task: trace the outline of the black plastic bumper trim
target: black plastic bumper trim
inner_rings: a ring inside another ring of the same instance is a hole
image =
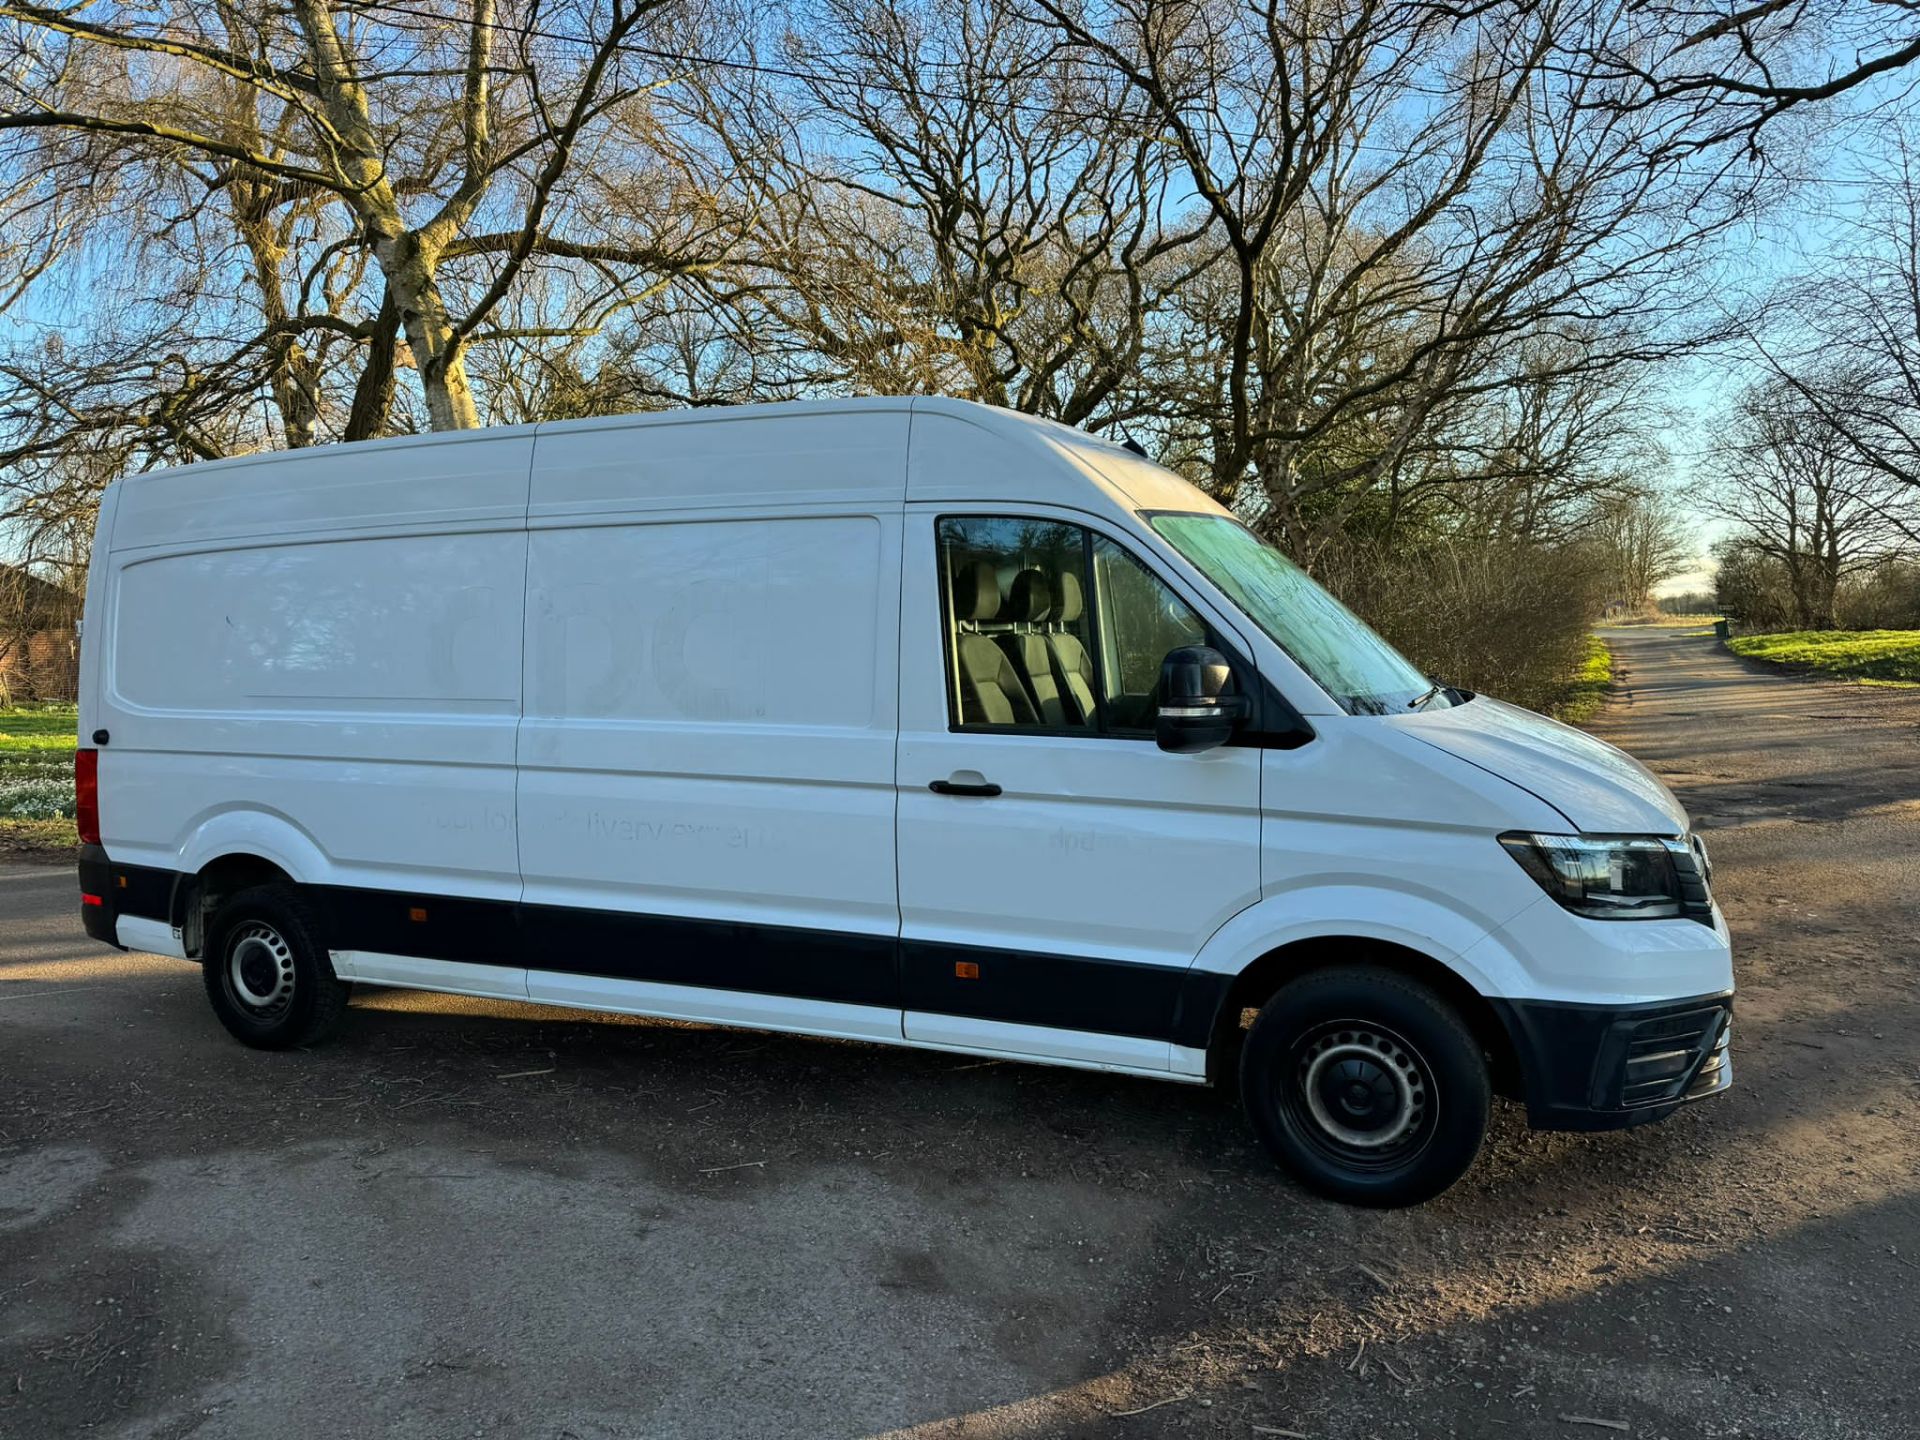
[[[78,874],[81,893],[97,896],[103,902],[97,905],[82,903],[82,919],[87,935],[124,950],[117,936],[117,921],[122,915],[172,923],[176,920],[173,909],[181,875],[169,869],[125,864],[113,861],[101,845],[82,844],[78,857]]]
[[[117,937],[118,895],[113,876],[112,866],[101,846],[82,844],[78,858],[78,878],[81,894],[98,897],[100,904],[81,902],[80,909],[84,929],[89,937],[123,950]]]
[[[1633,1005],[1594,1005],[1522,999],[1489,999],[1511,1039],[1518,1060],[1530,1125],[1537,1129],[1590,1131],[1623,1128],[1660,1120],[1684,1103],[1718,1092],[1724,1086],[1700,1084],[1701,1077],[1720,1077],[1734,1002],[1731,990],[1707,995]]]

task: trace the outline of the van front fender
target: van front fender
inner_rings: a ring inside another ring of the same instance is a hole
[[[1497,930],[1511,916],[1495,919],[1468,913],[1440,897],[1367,885],[1325,884],[1271,894],[1231,919],[1210,937],[1192,966],[1194,975],[1236,976],[1267,954],[1301,942],[1336,939],[1371,940],[1402,947],[1444,965],[1483,996],[1502,996],[1522,971],[1520,961],[1499,942]]]
[[[1291,946],[1319,941],[1374,942],[1396,946],[1440,965],[1483,997],[1506,995],[1525,970],[1521,958],[1507,948],[1495,924],[1447,903],[1444,898],[1365,885],[1330,883],[1299,888],[1266,897],[1234,917],[1211,936],[1190,969],[1171,1059],[1175,1073],[1206,1074],[1208,1046],[1236,978],[1264,957]]]

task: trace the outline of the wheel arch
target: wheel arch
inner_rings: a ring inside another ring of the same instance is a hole
[[[262,885],[293,882],[293,877],[277,863],[255,853],[237,850],[216,857],[177,883],[173,897],[171,923],[179,930],[185,954],[192,959],[200,954],[209,922],[216,911],[231,896]]]
[[[332,870],[323,850],[307,832],[287,816],[272,809],[240,806],[211,810],[196,817],[179,849],[178,871],[182,872],[173,892],[170,921],[179,930],[187,957],[197,957],[211,911],[226,897],[257,884],[281,882],[309,884],[326,882]]]
[[[1230,979],[1215,1013],[1207,1045],[1207,1076],[1217,1084],[1232,1080],[1242,1041],[1252,1018],[1282,986],[1307,973],[1347,965],[1366,964],[1388,969],[1432,989],[1457,1012],[1487,1056],[1495,1092],[1509,1098],[1520,1098],[1523,1087],[1518,1052],[1504,1022],[1488,999],[1454,966],[1432,954],[1397,941],[1356,933],[1325,933],[1292,940],[1261,953]]]
[[[179,849],[179,870],[195,875],[230,856],[250,856],[269,863],[295,883],[324,883],[333,869],[323,849],[305,829],[277,810],[250,806],[217,809],[199,816],[187,827],[185,839]]]

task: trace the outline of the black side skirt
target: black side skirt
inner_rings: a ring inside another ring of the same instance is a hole
[[[332,886],[306,887],[322,916],[329,948],[811,999],[1158,1040],[1204,1049],[1232,977],[1146,964],[721,920],[709,920]],[[95,846],[80,859],[83,891],[104,896],[104,906],[83,905],[89,935],[117,944],[111,928],[120,913],[176,923],[176,872],[113,863]]]

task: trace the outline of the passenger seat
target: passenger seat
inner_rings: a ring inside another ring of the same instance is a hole
[[[1033,705],[1010,659],[994,641],[976,630],[961,630],[957,637],[958,661],[962,679],[961,723],[1000,725],[1038,725]],[[953,578],[953,606],[957,626],[998,620],[1003,597],[995,568],[984,560],[956,566]]]
[[[1010,633],[1000,640],[1027,687],[1043,725],[1055,727],[1071,727],[1079,723],[1069,711],[1056,680],[1048,635],[1034,631]],[[1052,613],[1052,592],[1044,572],[1032,567],[1017,573],[1010,594],[1008,618],[1018,624],[1045,625]]]
[[[1058,630],[1047,637],[1053,655],[1053,667],[1069,710],[1078,713],[1078,724],[1092,726],[1095,722],[1094,668],[1089,654],[1079,638],[1065,630]],[[1062,625],[1070,625],[1080,620],[1085,612],[1081,583],[1076,575],[1064,572],[1058,577],[1059,599],[1053,618]]]

